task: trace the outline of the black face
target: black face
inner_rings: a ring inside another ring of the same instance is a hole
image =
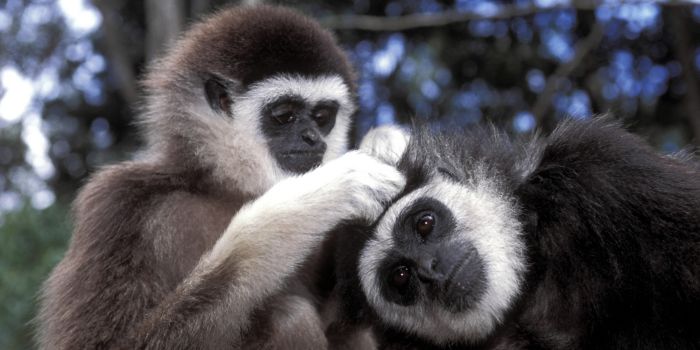
[[[334,100],[322,100],[312,105],[298,96],[283,96],[263,107],[261,118],[261,127],[271,151],[278,163],[283,169],[296,173],[306,172],[320,164],[327,147],[324,139],[334,127],[340,104]],[[231,112],[231,100],[228,92],[237,88],[223,79],[212,77],[205,81],[204,87],[205,95],[210,106],[215,111],[232,117]]]
[[[336,116],[339,109],[339,103],[333,100],[326,100],[311,104],[297,96],[284,96],[265,106],[262,112],[261,121],[262,130],[267,140],[269,148],[282,168],[295,173],[303,173],[320,164],[327,147],[323,138],[329,134],[336,122]]]
[[[425,197],[417,200],[410,206],[404,209],[395,224],[393,232],[395,248],[381,264],[379,275],[382,280],[382,293],[387,300],[405,306],[412,305],[422,301],[434,301],[453,312],[463,311],[474,305],[486,289],[484,263],[476,250],[467,240],[457,237],[456,223],[451,211],[442,203],[434,199]]]

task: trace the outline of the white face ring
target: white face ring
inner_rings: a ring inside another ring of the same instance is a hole
[[[501,321],[520,291],[523,273],[525,269],[524,244],[521,239],[522,231],[512,199],[498,192],[498,185],[486,177],[477,177],[468,187],[438,176],[426,185],[406,195],[389,208],[378,224],[373,236],[360,253],[359,270],[361,285],[370,305],[384,322],[403,331],[415,334],[441,344],[458,341],[476,341],[487,337]],[[396,243],[393,237],[395,224],[406,207],[421,197],[429,197],[441,202],[451,209],[457,222],[457,230],[461,236],[454,239],[466,239],[475,247],[485,263],[487,282],[486,291],[474,307],[460,313],[451,312],[436,303],[420,302],[414,305],[404,306],[384,300],[380,290],[381,286],[377,272],[381,263],[394,248]]]

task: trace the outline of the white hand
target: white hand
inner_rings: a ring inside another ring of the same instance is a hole
[[[376,157],[391,165],[396,165],[403,154],[407,146],[410,139],[410,133],[404,128],[394,125],[386,125],[370,130],[364,137],[360,145],[360,150]]]

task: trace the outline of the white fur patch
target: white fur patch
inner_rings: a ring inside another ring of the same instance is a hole
[[[358,218],[373,221],[383,212],[385,203],[400,192],[405,183],[404,176],[393,167],[358,151],[352,151],[304,175],[290,177],[275,185],[261,197],[243,207],[234,217],[226,230],[208,255],[204,264],[211,267],[220,264],[229,256],[237,257],[239,273],[246,280],[239,280],[236,286],[247,291],[240,294],[268,295],[281,286],[285,278],[293,272],[322,240],[329,231],[343,220]]]
[[[294,272],[323,240],[326,234],[343,220],[363,217],[368,221],[374,221],[383,212],[385,203],[400,192],[405,184],[405,179],[397,169],[358,151],[352,151],[307,173],[286,178],[272,187],[258,199],[247,204],[238,211],[223,234],[217,241],[211,251],[201,259],[187,285],[196,285],[201,276],[223,264],[231,257],[236,269],[236,282],[228,296],[228,303],[236,306],[239,314],[245,315],[264,302],[265,298],[277,292],[283,287],[287,277]],[[244,329],[248,326],[248,319],[232,318],[233,328]]]
[[[363,151],[385,161],[389,164],[397,164],[404,152],[410,139],[410,134],[406,129],[395,125],[384,125],[370,130],[365,136],[362,141],[359,148]]]
[[[477,340],[486,337],[502,319],[520,290],[522,276],[525,268],[524,247],[521,236],[521,230],[511,198],[499,192],[496,184],[483,176],[476,176],[474,182],[466,186],[438,177],[426,186],[410,193],[396,202],[379,222],[374,236],[362,250],[359,263],[359,271],[362,287],[371,305],[385,322],[404,330],[444,344],[449,342]],[[404,306],[386,301],[381,295],[379,277],[376,272],[379,265],[394,247],[393,231],[395,223],[402,211],[414,201],[422,197],[431,197],[443,203],[452,210],[458,224],[456,229],[459,234],[453,240],[467,240],[475,247],[485,263],[487,284],[486,291],[474,308],[461,313],[453,313],[432,302],[420,302],[416,305]]]

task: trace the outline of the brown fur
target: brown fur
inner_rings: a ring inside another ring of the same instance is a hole
[[[112,347],[144,322],[146,312],[161,304],[160,309],[167,309],[173,312],[172,323],[179,324],[178,318],[185,318],[208,305],[225,291],[227,283],[220,283],[233,278],[224,271],[204,277],[213,281],[217,278],[224,281],[204,283],[186,299],[173,291],[192,269],[204,252],[211,248],[234,214],[247,199],[221,197],[209,189],[196,185],[201,179],[194,173],[162,173],[161,166],[139,163],[126,163],[105,169],[96,175],[80,193],[74,205],[75,228],[69,250],[46,283],[41,312],[41,348],[66,349]],[[159,229],[148,223],[154,213],[158,219]],[[140,329],[157,328],[151,321]],[[178,202],[166,210],[160,208],[174,201]]]
[[[207,156],[210,130],[195,112],[205,106],[200,84],[210,72],[236,77],[246,86],[274,73],[292,73],[304,75],[333,74],[341,76],[353,91],[352,75],[346,58],[337,47],[332,36],[311,20],[289,10],[273,7],[228,9],[193,27],[165,58],[154,65],[146,81],[148,94],[142,119],[149,146],[139,159],[108,167],[95,174],[80,192],[73,206],[74,231],[68,251],[44,285],[39,317],[38,340],[41,349],[217,349],[248,346],[268,348],[322,348],[327,346],[320,309],[324,299],[314,285],[319,282],[315,264],[322,264],[315,258],[310,258],[297,277],[291,276],[276,289],[249,298],[254,305],[238,305],[234,296],[246,261],[257,252],[253,249],[241,249],[242,253],[211,264],[206,259],[207,254],[220,238],[239,209],[263,193],[238,188],[234,185],[246,180],[229,171],[216,171],[222,166]],[[242,168],[255,168],[256,164],[232,154],[230,161]],[[289,23],[279,26],[280,18]],[[285,25],[294,31],[282,31]]]

